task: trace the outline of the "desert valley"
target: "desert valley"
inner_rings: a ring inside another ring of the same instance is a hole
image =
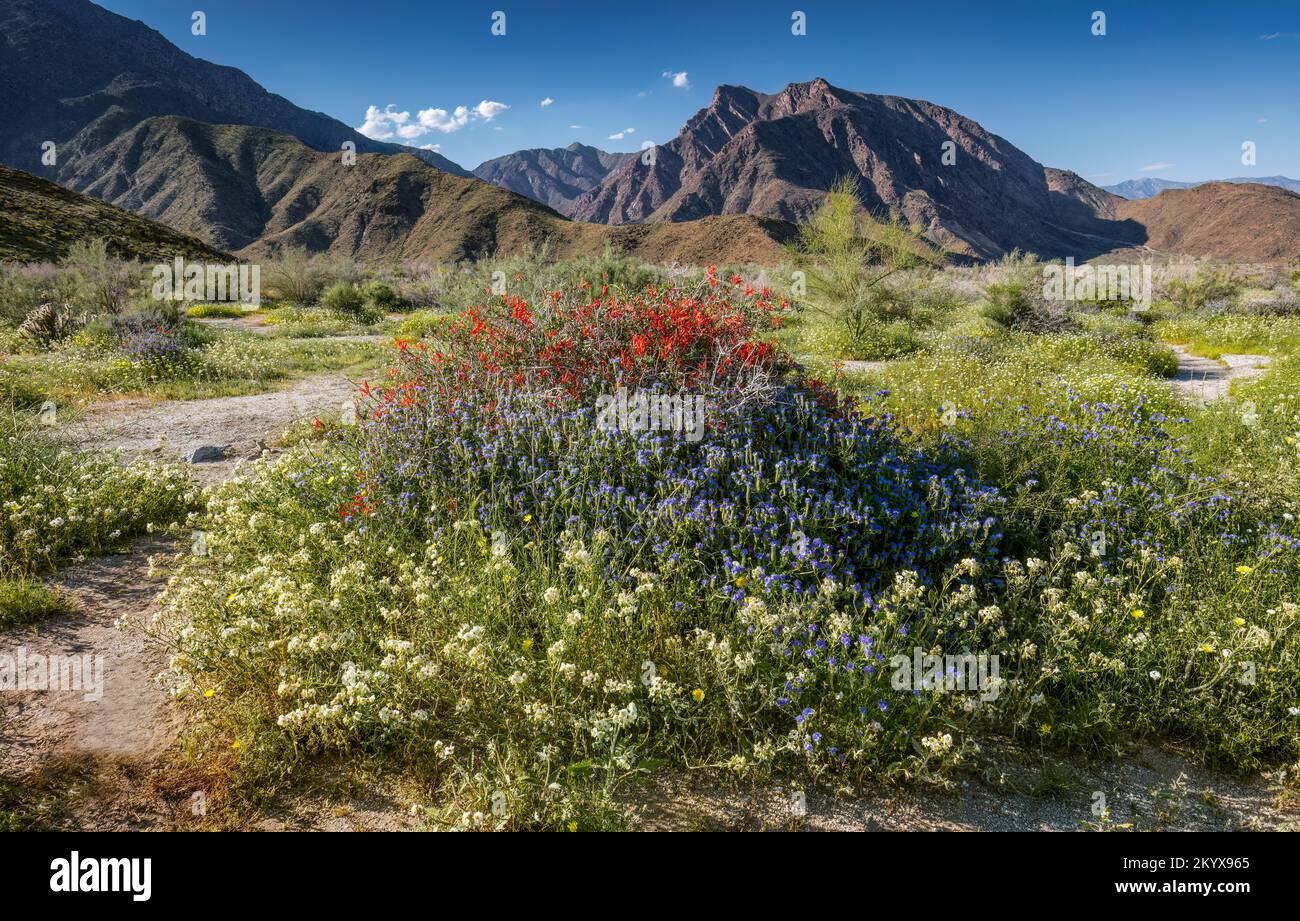
[[[149,25],[85,0],[0,1],[0,830],[1296,830],[1300,738],[1300,182],[1252,159],[1207,181],[1091,175],[1075,163],[1045,163],[951,107],[801,73],[759,89],[720,83],[658,144],[629,132],[532,147],[456,164],[451,142],[500,126],[505,103],[410,113],[374,107],[359,128],[270,92],[242,70],[192,55]],[[667,71],[660,94],[697,89],[686,72]]]

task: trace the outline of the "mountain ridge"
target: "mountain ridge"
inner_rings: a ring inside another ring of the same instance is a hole
[[[85,0],[5,0],[0,5],[0,87],[0,122],[8,128],[0,142],[0,162],[59,181],[74,160],[110,136],[152,116],[175,115],[213,123],[247,124],[289,133],[318,150],[337,151],[350,140],[358,152],[409,153],[458,176],[469,176],[468,171],[437,153],[373,140],[340,121],[322,113],[306,110],[263,88],[241,70],[194,57],[139,20],[128,19]],[[58,166],[48,167],[41,163],[43,142],[56,143]]]
[[[1114,219],[1111,196],[1076,175],[1044,166],[962,114],[926,101],[848,91],[817,78],[770,95],[732,84],[718,87],[709,105],[695,113],[672,140],[656,148],[652,164],[630,160],[575,201],[570,214],[580,220],[617,224],[640,221],[684,221],[708,215],[744,213],[798,222],[810,218],[834,182],[844,176],[855,177],[864,207],[919,227],[932,242],[969,258],[997,258],[1015,249],[1086,258],[1118,245],[1130,245],[1140,237],[1139,228]]]

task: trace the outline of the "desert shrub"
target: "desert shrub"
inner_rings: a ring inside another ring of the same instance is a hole
[[[124,309],[139,283],[138,270],[135,265],[109,255],[107,242],[101,238],[73,243],[60,266],[78,281],[78,304],[86,311],[92,313],[118,314]]]
[[[338,282],[325,290],[320,299],[320,306],[325,309],[340,314],[355,316],[361,315],[366,307],[366,300],[361,290],[347,282]]]
[[[800,269],[805,272],[807,292],[803,299],[807,304],[844,324],[851,341],[867,340],[872,326],[907,316],[911,302],[886,281],[895,273],[937,265],[941,257],[916,234],[897,222],[880,222],[863,214],[855,180],[845,179],[837,182],[812,220],[799,230]]]
[[[18,325],[36,308],[44,303],[67,304],[77,306],[81,292],[78,278],[71,272],[49,263],[22,265],[0,265],[0,324]]]
[[[269,261],[266,265],[264,274],[268,289],[275,297],[300,306],[305,306],[315,303],[325,283],[321,268],[303,248],[288,248],[279,252],[274,260]]]
[[[76,326],[71,307],[67,305],[59,305],[47,303],[40,306],[31,312],[18,327],[17,332],[18,337],[27,343],[38,348],[47,348],[67,338],[74,332]]]
[[[384,281],[373,280],[362,286],[361,293],[366,303],[372,311],[380,314],[392,312],[398,310],[402,305],[401,299],[392,285]]]
[[[1172,278],[1164,283],[1164,295],[1179,308],[1188,311],[1202,311],[1215,305],[1227,305],[1240,292],[1241,284],[1234,276],[1230,269],[1201,266],[1191,279]]]
[[[358,286],[362,279],[363,269],[356,259],[348,255],[329,253],[319,253],[312,260],[318,272],[323,286],[327,288],[340,284]]]
[[[1059,326],[1059,313],[1055,315],[1043,297],[1042,267],[1033,255],[1013,251],[998,264],[998,279],[985,286],[982,313],[988,319],[1004,327],[1020,329],[1043,330]]]

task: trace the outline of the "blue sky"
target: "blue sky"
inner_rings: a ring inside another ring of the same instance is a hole
[[[372,128],[414,145],[437,144],[441,153],[467,167],[520,148],[562,146],[575,140],[616,151],[669,140],[722,82],[768,92],[821,75],[842,88],[928,99],[974,119],[1046,164],[1074,170],[1101,185],[1146,175],[1181,180],[1282,174],[1300,178],[1300,0],[1085,2],[1062,0],[976,3],[965,0],[675,2],[600,3],[509,0],[451,4],[414,0],[102,0],[101,6],[146,23],[193,55],[240,68],[272,92],[360,127],[369,107],[409,114],[403,122],[372,118]],[[191,35],[191,10],[207,15],[207,36]],[[807,35],[791,35],[791,12],[806,12]],[[1106,36],[1092,35],[1092,15],[1098,8],[1106,13]],[[1242,165],[1242,143],[1256,143],[1257,166]],[[493,11],[505,12],[505,36],[491,35]]]

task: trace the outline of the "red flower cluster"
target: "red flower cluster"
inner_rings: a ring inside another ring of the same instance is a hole
[[[598,297],[586,281],[567,291],[549,291],[538,305],[509,294],[446,322],[432,337],[438,346],[398,341],[399,364],[391,373],[395,384],[375,390],[380,415],[386,405],[407,403],[426,391],[451,408],[466,391],[497,397],[513,391],[529,391],[558,399],[580,399],[624,387],[631,389],[660,385],[675,391],[695,389],[703,385],[718,388],[740,387],[751,376],[786,368],[789,360],[759,334],[780,327],[790,306],[734,276],[720,292],[715,268],[710,267],[705,290],[691,293],[672,287],[654,288],[623,298],[602,285]]]

